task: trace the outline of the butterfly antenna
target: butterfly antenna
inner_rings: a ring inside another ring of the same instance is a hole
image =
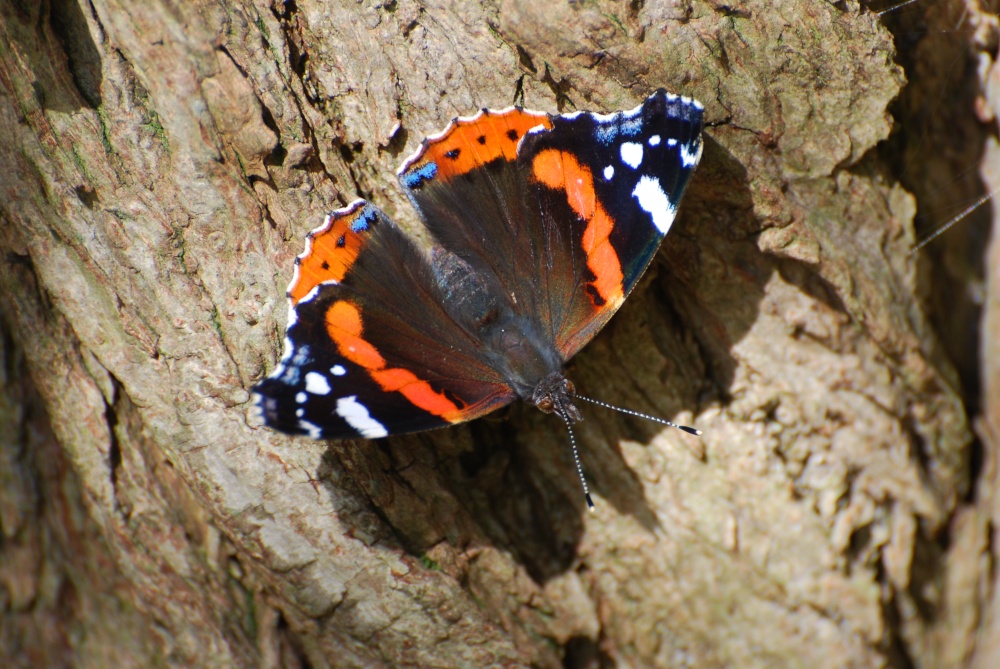
[[[575,464],[583,489],[588,507],[591,512],[595,512],[595,506],[590,495],[589,488],[582,466],[581,460],[579,456],[575,435],[572,428],[572,424],[568,416],[562,410],[557,410],[557,413],[566,425],[569,435],[572,452]]]
[[[980,197],[977,201],[955,216],[922,241],[915,245],[908,255],[913,255],[967,216],[991,199],[997,193],[997,189]]]
[[[658,423],[679,429],[693,435],[701,435],[702,431],[692,427],[677,424],[664,419],[628,409],[609,404],[605,402],[577,394],[573,397],[599,406],[626,414],[645,419]]]
[[[880,17],[886,14],[893,12],[906,6],[914,3],[919,0],[906,0],[895,5],[879,11],[873,13],[876,17]]]

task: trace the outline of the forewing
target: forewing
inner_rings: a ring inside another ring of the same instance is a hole
[[[604,115],[583,112],[554,116],[514,108],[497,112],[485,110],[473,118],[455,120],[442,134],[428,140],[400,169],[400,180],[438,243],[473,266],[480,275],[494,277],[516,311],[526,316],[566,361],[587,343],[617,310],[647,266],[674,219],[683,191],[701,155],[702,109],[700,103],[659,90],[633,111]]]
[[[552,299],[561,303],[552,309],[561,315],[554,327],[555,344],[566,360],[591,340],[617,310],[649,264],[664,236],[669,232],[685,188],[702,152],[702,105],[688,98],[672,95],[660,89],[635,109],[614,114],[574,113],[554,117],[551,129],[530,132],[521,143],[518,162],[536,186],[538,209],[552,214],[542,217],[543,222],[570,220],[574,246],[570,252],[579,271]]]
[[[483,110],[473,117],[456,119],[440,134],[425,140],[418,152],[403,164],[399,172],[400,183],[420,213],[428,230],[441,246],[462,259],[519,313],[531,317],[545,338],[552,339],[551,316],[548,302],[549,280],[572,269],[553,266],[553,261],[564,259],[551,247],[568,243],[564,227],[543,224],[534,190],[517,164],[517,149],[522,138],[532,129],[552,127],[550,115],[516,108],[500,111]]]
[[[450,318],[428,259],[412,241],[375,207],[361,200],[330,215],[323,226],[310,234],[306,251],[297,261],[295,277],[289,288],[290,309],[284,357],[271,375],[254,388],[257,403],[267,424],[282,432],[325,438],[379,437],[434,428],[475,418],[512,401],[514,394],[482,358],[477,339]]]

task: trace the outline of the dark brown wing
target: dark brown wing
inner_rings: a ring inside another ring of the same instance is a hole
[[[273,373],[253,389],[267,425],[285,432],[327,438],[378,437],[433,428],[476,418],[512,401],[514,393],[483,359],[478,339],[449,317],[439,285],[427,257],[394,224],[373,206],[361,200],[329,216],[324,226],[310,234],[306,252],[298,259],[295,278],[289,288],[290,309],[285,354]]]
[[[460,257],[480,275],[494,278],[500,289],[565,362],[585,345],[616,311],[644,271],[672,223],[685,186],[701,154],[702,107],[696,102],[659,90],[634,110],[608,115],[581,113],[551,116],[514,108],[499,112],[484,111],[472,118],[455,120],[441,135],[429,140],[400,170],[400,181],[420,211],[429,230],[444,248]]]

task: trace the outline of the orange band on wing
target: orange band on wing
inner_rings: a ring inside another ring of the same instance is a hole
[[[409,370],[398,368],[387,368],[385,360],[374,346],[363,338],[363,325],[359,308],[350,302],[342,300],[333,303],[326,312],[326,328],[341,354],[350,361],[366,369],[379,386],[387,392],[399,392],[417,407],[451,422],[457,422],[463,419],[461,409],[451,400],[443,394],[434,390],[428,382],[419,378]]]
[[[359,225],[360,220],[365,218],[374,219],[373,209],[366,203],[360,202],[346,210],[341,210],[332,214],[325,227],[310,235],[310,245],[304,255],[299,258],[296,279],[289,290],[289,297],[295,305],[319,284],[330,281],[341,282],[354,262],[366,242],[362,234],[369,224]],[[355,231],[355,226],[361,229]]]
[[[547,149],[538,153],[533,160],[532,169],[535,179],[551,189],[565,191],[570,208],[587,223],[582,240],[582,245],[587,257],[588,267],[596,278],[590,284],[604,302],[617,306],[624,298],[622,287],[624,277],[618,256],[609,239],[615,223],[597,201],[592,173],[587,167],[580,164],[572,154],[554,149]]]
[[[386,363],[375,347],[362,338],[363,328],[360,313],[356,306],[349,302],[341,300],[333,303],[326,312],[326,323],[327,331],[336,344],[341,354],[350,361],[366,369],[375,370],[384,368]]]
[[[439,139],[429,140],[417,154],[408,161],[403,173],[404,179],[406,174],[419,172],[430,163],[435,165],[434,177],[446,181],[456,176],[467,173],[480,166],[499,158],[511,161],[516,159],[518,142],[528,130],[538,126],[552,128],[552,122],[548,115],[519,109],[499,112],[484,110],[476,116],[468,119],[456,119]]]
[[[428,412],[441,417],[450,422],[456,422],[462,420],[461,411],[454,403],[442,394],[434,390],[428,382],[419,379],[416,375],[409,371],[401,368],[396,368],[384,370],[371,371],[371,375],[385,391],[397,391],[401,393],[413,404]]]

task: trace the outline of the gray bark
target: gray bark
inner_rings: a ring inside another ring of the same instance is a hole
[[[997,249],[991,251],[982,336],[967,343],[979,317],[955,291],[970,282],[953,268],[975,265],[965,231],[926,255],[911,255],[915,215],[938,171],[900,177],[898,165],[959,163],[984,145],[970,100],[933,87],[969,82],[973,54],[986,63],[997,41],[988,17],[974,8],[953,38],[962,69],[931,76],[944,52],[915,49],[897,62],[893,37],[879,18],[851,3],[764,1],[725,6],[706,2],[319,2],[59,0],[0,4],[0,307],[4,364],[0,400],[0,656],[13,666],[660,667],[988,667],[1000,659],[1000,608],[994,572],[998,503]],[[248,390],[280,356],[292,260],[327,211],[364,195],[411,229],[417,221],[393,179],[397,163],[455,115],[517,103],[544,111],[629,109],[659,85],[706,103],[708,146],[676,225],[654,265],[612,323],[576,359],[569,375],[586,395],[702,428],[701,439],[588,407],[577,432],[598,508],[587,514],[561,422],[521,405],[497,419],[381,442],[322,443],[276,435],[253,416]],[[954,25],[964,9],[956,3],[929,16],[930,25]],[[920,141],[891,129],[938,116]],[[982,408],[975,443],[965,413]]]

